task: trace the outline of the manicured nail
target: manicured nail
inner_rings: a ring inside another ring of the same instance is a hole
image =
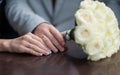
[[[38,55],[42,56],[44,54],[41,53]]]
[[[49,53],[50,54],[53,52],[50,50]]]
[[[50,55],[52,52],[49,50],[47,53],[47,55]]]

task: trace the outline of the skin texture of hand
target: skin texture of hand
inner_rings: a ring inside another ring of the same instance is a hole
[[[4,51],[2,50],[9,52],[23,53],[27,53],[38,56],[47,55],[51,54],[51,52],[47,47],[42,44],[43,43],[42,39],[35,35],[31,33],[28,33],[20,37],[13,39],[8,39],[10,40],[5,39],[1,39],[0,42],[0,51]]]
[[[39,26],[35,29],[34,34],[41,38],[42,39],[44,43],[42,44],[46,45],[49,49],[50,50],[51,50],[55,53],[59,51],[63,52],[65,49],[64,48],[65,42],[61,33],[53,26],[47,23],[40,23],[42,24],[38,25]]]

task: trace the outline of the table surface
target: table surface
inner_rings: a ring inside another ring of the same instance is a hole
[[[111,58],[108,58],[95,62],[90,61],[86,60],[86,56],[82,51],[81,47],[77,45],[72,41],[68,41],[67,44],[68,50],[66,52],[60,53],[52,54],[48,56],[38,57],[26,54],[8,53],[0,53],[0,75],[120,75],[120,53],[119,51],[116,55],[115,53]]]

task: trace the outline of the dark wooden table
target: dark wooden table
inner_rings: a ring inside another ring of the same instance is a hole
[[[111,58],[109,58],[99,61],[95,62],[87,61],[86,59],[86,55],[82,52],[81,48],[72,41],[71,41],[67,43],[68,50],[66,52],[62,53],[60,53],[52,54],[48,56],[38,57],[26,54],[8,53],[0,53],[0,75],[120,75],[120,53],[119,51],[116,55],[115,53]]]

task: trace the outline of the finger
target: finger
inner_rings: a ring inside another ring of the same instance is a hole
[[[41,37],[45,43],[52,51],[56,53],[57,51],[58,53],[58,49],[54,46],[50,40],[51,39],[49,39],[44,35],[42,33]]]
[[[23,45],[28,48],[40,53],[43,53],[44,55],[48,55],[52,52],[46,51],[44,50],[34,44],[30,43],[32,42],[25,41]]]
[[[39,33],[35,35],[39,36],[35,38],[42,43],[48,50],[50,50],[46,45],[42,39],[37,39],[40,38],[41,38],[42,33]],[[34,38],[34,37],[33,36],[33,38]]]
[[[50,32],[47,32],[46,35],[51,41],[54,45],[54,46],[60,50],[61,52],[64,51],[64,47],[60,44]]]
[[[30,43],[34,44],[44,50],[48,51],[48,47],[47,49],[42,43],[41,44],[42,40],[41,38],[37,38],[37,36],[32,34],[33,33],[29,33],[26,37],[26,41],[28,41]]]
[[[48,49],[45,45],[45,44],[42,40],[42,39],[37,36],[33,34],[30,34],[32,38],[31,39],[35,39],[32,41],[35,41],[36,45],[37,45],[41,48],[47,51],[50,51],[50,49]],[[30,41],[32,40],[28,40]]]
[[[42,56],[43,54],[35,51],[31,49],[24,46],[19,47],[23,50],[23,53],[27,53],[38,56]]]
[[[58,40],[60,44],[64,46],[65,44],[65,40],[64,40],[62,35],[58,30],[53,27],[51,27],[50,29],[51,35],[52,33],[54,37]]]

